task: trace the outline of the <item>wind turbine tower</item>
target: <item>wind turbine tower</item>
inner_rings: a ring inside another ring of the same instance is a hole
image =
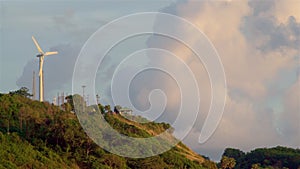
[[[43,71],[43,67],[44,57],[47,56],[57,54],[59,53],[57,51],[51,52],[45,52],[45,54],[42,50],[34,37],[33,35],[32,38],[32,39],[34,43],[38,50],[39,54],[37,54],[37,56],[39,59],[39,101],[42,102],[43,102],[44,98],[44,86]]]

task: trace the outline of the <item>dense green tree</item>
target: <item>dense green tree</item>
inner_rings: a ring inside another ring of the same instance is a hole
[[[245,154],[244,152],[238,149],[230,148],[226,148],[224,151],[223,156],[225,156],[233,158],[237,160],[238,159],[242,158]]]
[[[236,163],[235,159],[234,158],[226,157],[228,156],[223,156],[221,160],[220,168],[221,167],[223,169],[233,169],[235,167]]]
[[[103,105],[99,103],[98,106],[101,113],[102,114],[106,113],[105,112],[105,109]]]
[[[243,158],[245,157],[245,153],[242,151],[238,149],[230,148],[226,148],[224,151],[223,156],[224,156],[228,157],[233,158],[235,159],[237,164],[235,168],[240,168],[240,166],[239,166],[242,161],[244,160]]]
[[[18,90],[9,92],[10,95],[18,95],[26,97],[30,97],[33,95],[29,93],[29,89],[25,87],[22,87]]]
[[[69,95],[65,97],[66,101],[66,105],[67,103],[69,107],[70,106],[72,111],[74,111],[74,104],[73,99],[73,95]]]
[[[298,149],[294,149],[283,147],[277,146],[279,147],[269,148],[259,148],[247,153],[244,153],[239,150],[230,148],[226,149],[223,155],[223,156],[228,155],[235,158],[237,163],[235,168],[242,169],[257,168],[259,165],[259,168],[294,168],[296,169],[300,167],[300,150]]]

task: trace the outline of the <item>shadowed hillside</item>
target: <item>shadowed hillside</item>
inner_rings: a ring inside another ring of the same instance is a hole
[[[298,149],[294,149],[285,147],[277,146],[278,147],[268,148],[258,148],[249,152],[246,153],[242,151],[237,149],[229,148],[225,149],[224,153],[222,158],[223,166],[226,165],[228,166],[234,164],[236,165],[231,168],[240,169],[260,169],[264,168],[271,169],[288,169],[286,168],[293,169],[300,169],[300,150]],[[220,167],[222,167],[222,164],[220,164]]]

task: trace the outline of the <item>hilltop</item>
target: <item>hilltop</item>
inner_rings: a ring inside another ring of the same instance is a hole
[[[72,111],[72,107],[71,103],[65,103],[62,108],[46,102],[41,103],[27,98],[26,92],[16,91],[9,94],[0,94],[0,168],[137,168],[153,168],[157,169],[162,168],[217,168],[215,163],[196,153],[180,142],[174,147],[168,151],[162,154],[147,158],[140,159],[126,158],[109,153],[94,143],[85,133],[81,127],[76,115]],[[150,137],[158,134],[171,127],[169,124],[152,122],[144,123],[139,123],[127,119],[119,114],[111,113],[104,113],[103,115],[107,122],[116,130],[125,135],[136,137]],[[103,106],[99,104],[99,108],[103,110]],[[146,119],[132,116],[132,118],[137,118]]]

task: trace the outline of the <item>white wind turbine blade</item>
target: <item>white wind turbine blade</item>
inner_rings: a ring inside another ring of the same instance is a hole
[[[40,65],[39,76],[41,76],[42,75],[43,67],[44,56],[40,57],[41,61],[40,60]]]
[[[33,35],[32,38],[32,39],[36,46],[39,52],[43,54],[44,52],[42,50],[34,37]]]
[[[52,51],[54,52],[47,52],[43,55],[45,56],[57,54],[59,53],[56,51]]]

